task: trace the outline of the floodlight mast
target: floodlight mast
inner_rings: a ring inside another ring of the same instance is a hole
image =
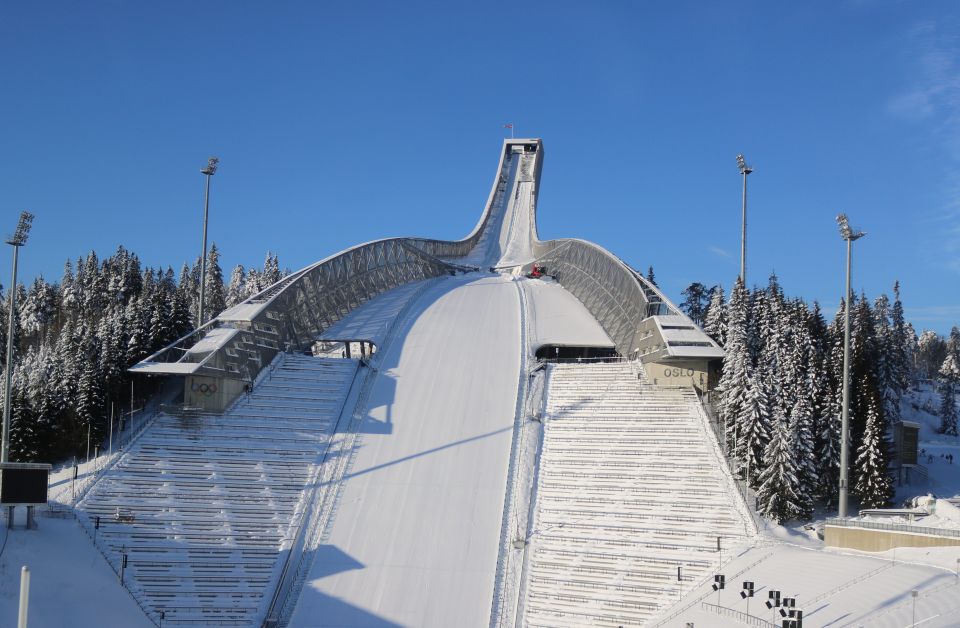
[[[846,265],[846,281],[844,323],[844,354],[842,388],[841,452],[839,486],[838,517],[843,518],[847,516],[848,501],[849,415],[849,373],[850,351],[851,256],[852,242],[865,236],[865,232],[851,230],[846,213],[841,213],[836,218],[842,239],[846,241],[847,246]]]
[[[747,216],[747,176],[754,171],[752,167],[748,166],[742,153],[737,155],[737,162],[739,171],[743,178],[742,207],[742,222],[741,245],[741,261],[740,278],[746,288],[746,238]]]
[[[0,463],[5,463],[9,461],[9,434],[12,404],[11,399],[14,329],[14,316],[16,309],[16,295],[18,256],[19,247],[24,246],[28,238],[34,216],[31,212],[22,211],[14,234],[7,239],[6,243],[13,247],[12,277],[9,298],[9,313],[7,333],[7,345],[4,390],[5,391],[2,424],[2,445],[0,445]]]
[[[204,309],[206,266],[207,246],[207,237],[210,182],[212,177],[216,172],[219,161],[217,157],[213,156],[208,159],[208,166],[200,170],[206,177],[202,245],[201,265],[199,281],[199,302],[198,309],[197,328],[201,327],[204,323]]]

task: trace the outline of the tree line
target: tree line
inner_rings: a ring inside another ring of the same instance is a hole
[[[840,453],[845,303],[841,302],[837,315],[828,324],[818,303],[810,304],[799,298],[787,298],[774,274],[766,287],[749,290],[738,279],[728,302],[721,285],[710,289],[697,282],[684,290],[681,308],[726,350],[716,405],[728,449],[739,463],[741,476],[756,493],[760,513],[777,521],[810,518],[817,502],[830,505],[837,499],[840,470]],[[942,396],[940,432],[957,435],[956,394],[960,387],[960,331],[955,327],[947,340],[930,331],[917,336],[911,324],[905,320],[898,282],[893,288],[893,300],[883,294],[871,303],[865,295],[851,295],[850,404],[849,474],[851,491],[865,508],[888,505],[895,491],[889,468],[893,455],[890,427],[900,419],[900,401],[917,379],[932,379],[938,383]]]
[[[129,411],[131,376],[126,369],[195,329],[199,302],[200,260],[182,266],[178,277],[171,268],[143,267],[137,255],[120,246],[114,254],[102,260],[93,252],[75,262],[67,261],[60,282],[48,282],[40,275],[28,286],[18,285],[13,329],[15,352],[11,391],[10,460],[51,462],[86,454],[88,431],[92,443],[102,443],[108,432],[112,403],[122,401]],[[213,315],[257,293],[283,277],[276,254],[268,253],[262,269],[235,267],[228,283],[223,279],[218,248],[213,244],[208,252],[204,291],[205,311]],[[0,341],[5,348],[8,332],[8,299],[0,286]],[[143,397],[154,391],[150,386],[138,383]]]

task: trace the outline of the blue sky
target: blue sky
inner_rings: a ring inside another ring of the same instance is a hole
[[[831,313],[842,295],[843,246],[833,219],[841,210],[870,235],[855,245],[854,286],[874,297],[900,279],[907,313],[915,326],[945,332],[960,319],[960,7],[955,2],[848,2],[419,3],[415,2],[5,2],[0,9],[0,219],[11,231],[22,208],[37,214],[30,242],[21,257],[22,277],[60,278],[64,260],[94,250],[104,256],[123,243],[149,265],[179,265],[199,255],[203,178],[198,172],[212,153],[222,158],[211,196],[211,237],[222,250],[225,274],[234,264],[260,265],[267,250],[277,251],[282,265],[295,269],[359,242],[393,235],[462,238],[476,223],[492,181],[506,121],[515,123],[518,136],[543,137],[546,155],[539,208],[540,235],[545,238],[575,236],[597,241],[640,269],[653,263],[659,283],[675,300],[690,281],[730,286],[739,269],[740,180],[734,157],[742,151],[756,170],[750,177],[748,279],[761,284],[775,270],[788,294],[820,300]],[[9,283],[9,261],[0,257],[0,281]]]

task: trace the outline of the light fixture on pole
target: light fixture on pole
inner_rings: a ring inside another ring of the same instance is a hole
[[[22,211],[15,232],[6,242],[13,247],[12,279],[9,296],[9,313],[7,333],[7,346],[5,376],[5,390],[2,429],[2,446],[0,446],[0,463],[9,462],[9,436],[11,413],[11,390],[13,362],[14,338],[15,334],[14,319],[16,308],[16,296],[18,253],[20,247],[25,245],[31,228],[34,215],[26,211]]]
[[[849,422],[849,372],[850,350],[850,312],[851,302],[850,298],[851,286],[851,256],[852,242],[864,236],[865,232],[853,230],[850,226],[846,214],[842,213],[836,217],[841,236],[847,243],[844,331],[844,354],[842,388],[841,460],[840,464],[838,516],[844,519],[847,515],[848,492]]]
[[[216,172],[219,161],[217,157],[213,156],[208,159],[208,165],[200,171],[206,178],[202,246],[201,267],[199,281],[199,302],[198,311],[197,328],[201,327],[204,322],[204,303],[205,287],[207,244],[207,234],[209,202],[210,186],[211,178]]]
[[[747,216],[747,177],[754,169],[746,164],[743,154],[737,154],[737,160],[738,168],[743,178],[742,207],[741,251],[741,263],[740,278],[746,288],[746,238]]]

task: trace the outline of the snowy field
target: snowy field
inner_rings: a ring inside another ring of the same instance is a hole
[[[30,628],[104,628],[108,627],[143,628],[154,626],[146,617],[129,594],[118,582],[118,578],[74,519],[38,518],[38,529],[27,531],[22,528],[24,513],[22,507],[18,512],[18,529],[10,531],[0,529],[2,552],[0,556],[0,627],[16,627],[19,597],[20,568],[26,564],[31,570],[31,594],[28,619]]]
[[[783,597],[795,597],[797,608],[804,611],[804,627],[839,627],[852,626],[900,628],[911,625],[913,608],[912,590],[918,590],[916,625],[928,628],[957,626],[960,609],[960,582],[954,572],[948,569],[911,562],[930,550],[903,551],[877,556],[831,550],[823,551],[792,545],[766,543],[739,553],[719,571],[726,576],[727,588],[719,593],[719,605],[746,613],[748,602],[739,595],[743,581],[754,581],[755,596],[749,603],[749,614],[769,622],[774,619],[774,614],[764,606],[769,590],[780,590]],[[721,616],[703,604],[718,605],[718,595],[712,589],[712,576],[678,604],[661,615],[665,620],[655,626],[685,628],[691,621],[696,626],[736,626],[745,624],[735,619]],[[960,547],[952,553],[960,555]]]

